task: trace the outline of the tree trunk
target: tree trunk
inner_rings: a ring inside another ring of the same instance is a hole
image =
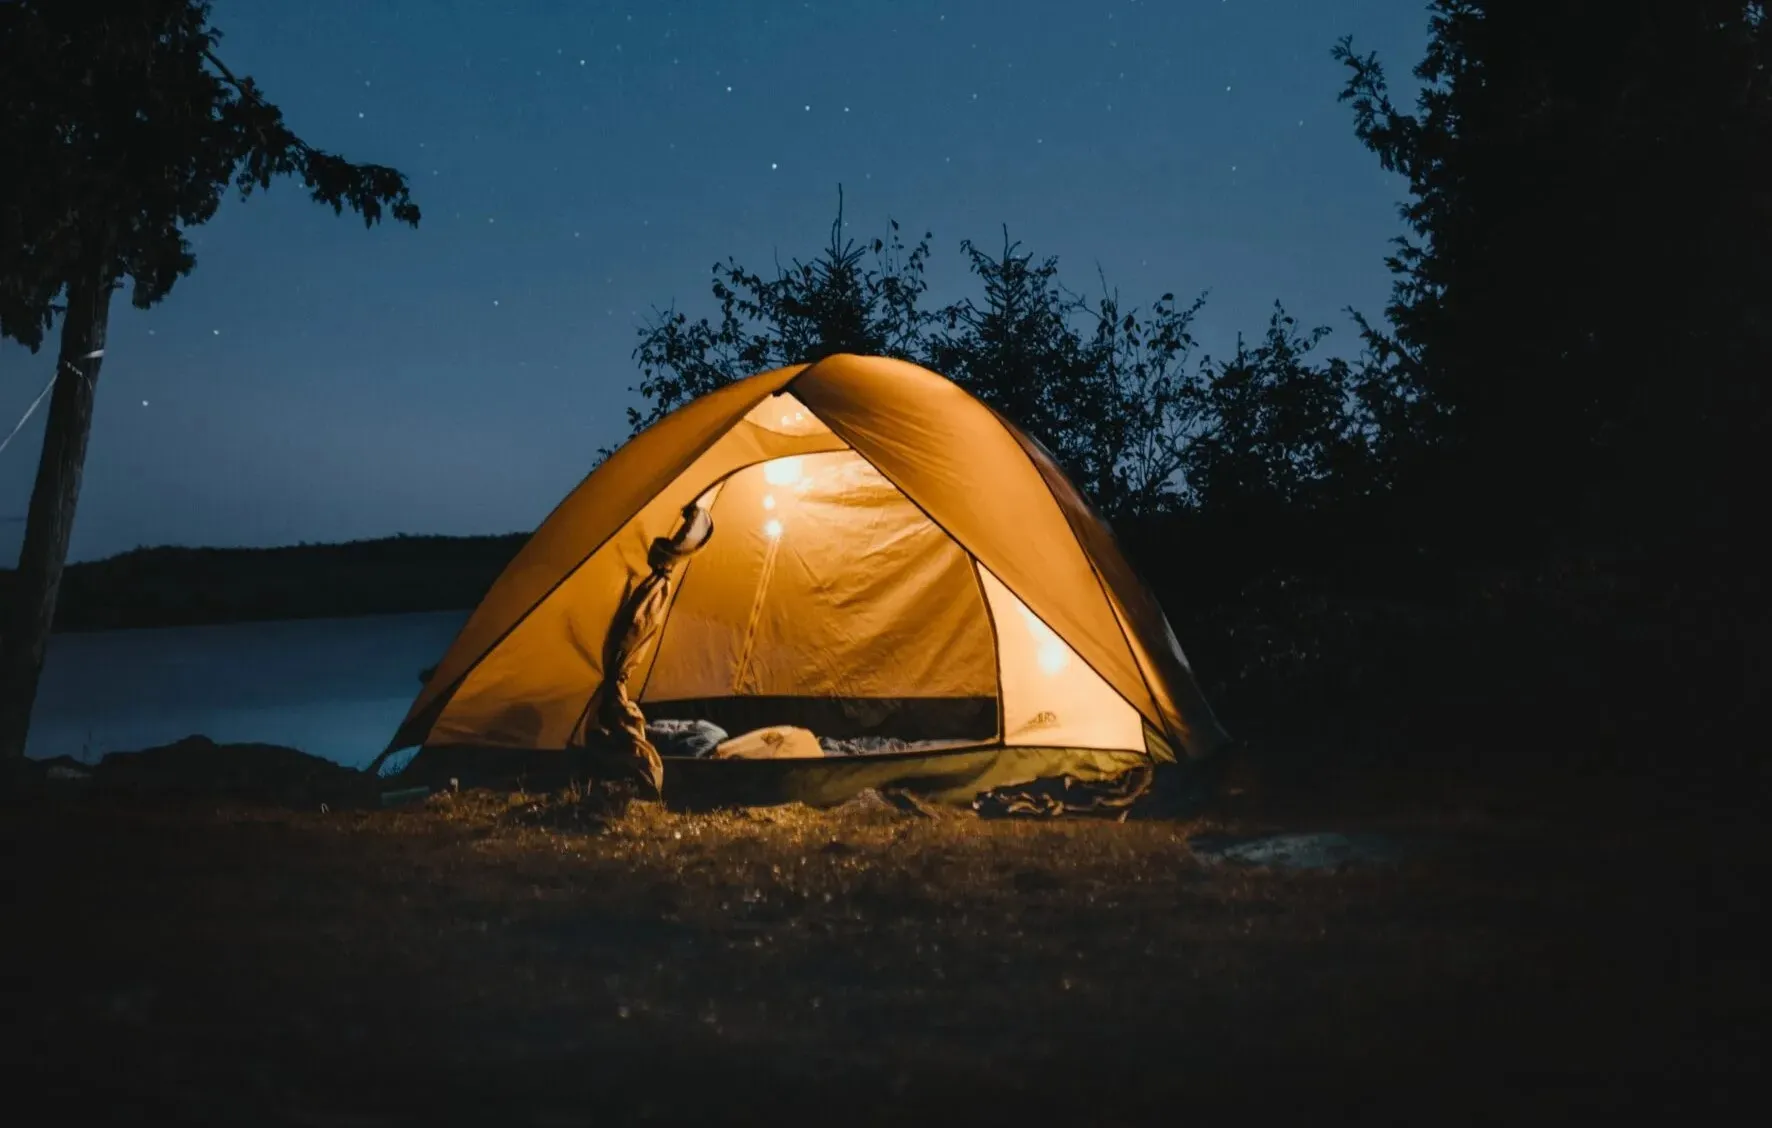
[[[0,764],[22,759],[69,545],[92,420],[95,387],[104,351],[112,286],[104,272],[96,268],[70,284],[59,349],[57,376],[50,402],[44,440],[4,636],[0,638]]]

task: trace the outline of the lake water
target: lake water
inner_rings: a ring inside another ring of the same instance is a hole
[[[93,760],[107,752],[148,748],[200,733],[220,743],[259,742],[289,746],[354,767],[365,765],[385,746],[420,688],[418,672],[438,662],[469,613],[454,612],[59,634],[51,638],[26,752],[39,759],[63,754]]]

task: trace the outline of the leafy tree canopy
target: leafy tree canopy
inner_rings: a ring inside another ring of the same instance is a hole
[[[297,177],[315,200],[341,212],[348,208],[373,225],[386,214],[413,226],[420,220],[403,175],[388,166],[354,163],[302,141],[249,77],[235,76],[216,54],[220,33],[209,26],[210,4],[193,0],[11,0],[0,4],[0,150],[17,174],[0,178],[0,333],[37,350],[58,313],[57,300],[70,279],[95,269],[111,280],[130,280],[134,305],[145,309],[163,298],[196,263],[184,230],[209,220],[230,188],[244,196],[283,176]]]
[[[1341,360],[1319,364],[1310,354],[1328,330],[1300,335],[1292,319],[1278,310],[1265,342],[1221,363],[1199,355],[1191,327],[1206,299],[1181,302],[1168,292],[1147,307],[1130,307],[1102,280],[1099,298],[1086,298],[1063,285],[1056,259],[1035,257],[1005,232],[999,250],[989,251],[969,240],[959,244],[978,292],[938,309],[924,305],[930,234],[907,249],[894,221],[887,236],[864,245],[844,237],[841,208],[821,255],[762,276],[730,260],[715,266],[711,289],[719,314],[694,320],[674,306],[660,311],[643,330],[636,350],[646,411],[630,409],[630,424],[638,430],[688,400],[755,372],[848,351],[893,356],[927,365],[956,381],[1044,444],[1104,514],[1138,516],[1189,508],[1216,509],[1257,499],[1280,510],[1317,506],[1374,489],[1385,449],[1383,429],[1406,411],[1406,400],[1395,380],[1399,367],[1370,352],[1357,367]],[[1386,339],[1367,328],[1375,349]]]

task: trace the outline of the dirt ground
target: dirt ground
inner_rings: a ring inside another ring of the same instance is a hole
[[[1759,823],[1618,814],[1578,820],[1458,809],[1376,818],[1234,813],[1189,820],[982,822],[966,814],[930,817],[877,805],[682,816],[645,804],[610,813],[568,798],[469,792],[389,811],[76,796],[12,801],[0,814],[7,990],[3,1055],[12,1103],[77,1123],[165,1115],[185,1124],[622,1123],[633,1121],[1179,1123],[1194,1115],[1274,1113],[1327,1121],[1565,1119],[1581,1110],[1706,1112],[1760,1104],[1768,995],[1756,916],[1772,877]],[[1201,862],[1187,842],[1194,834],[1333,828],[1379,833],[1404,852],[1401,862],[1298,873]]]

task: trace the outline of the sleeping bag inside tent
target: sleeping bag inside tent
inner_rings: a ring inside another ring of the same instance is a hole
[[[553,511],[486,594],[415,699],[388,750],[420,747],[408,771],[474,777],[476,765],[544,764],[628,728],[661,754],[667,798],[685,789],[746,802],[840,802],[867,788],[898,786],[951,802],[1043,779],[1104,780],[1163,761],[1209,756],[1225,739],[1160,608],[1098,518],[1042,446],[951,381],[915,365],[883,358],[841,355],[736,381],[673,411],[617,449]]]

